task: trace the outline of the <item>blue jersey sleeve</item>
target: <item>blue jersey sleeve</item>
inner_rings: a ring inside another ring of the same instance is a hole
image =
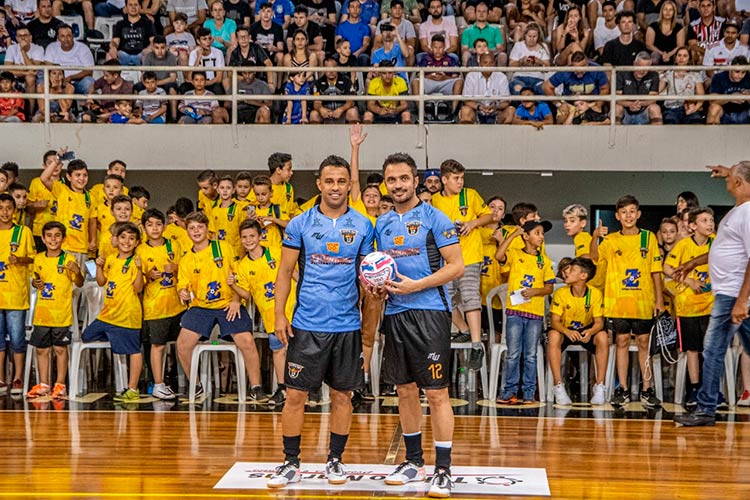
[[[359,254],[360,253],[361,256],[365,256],[370,253],[374,251],[375,230],[373,225],[367,219],[367,231],[361,245]]]
[[[283,242],[283,246],[290,248],[296,249],[300,249],[302,246],[302,237],[300,229],[300,219],[303,217],[296,217],[290,221],[286,228]]]
[[[457,230],[454,224],[441,212],[435,210],[433,211],[434,217],[434,229],[433,233],[437,247],[440,248],[455,244],[459,244],[459,240]]]

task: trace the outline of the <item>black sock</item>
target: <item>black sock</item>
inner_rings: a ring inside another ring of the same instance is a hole
[[[406,448],[406,460],[411,462],[419,466],[424,466],[422,443],[421,439],[422,435],[420,431],[417,433],[403,436]]]
[[[301,434],[296,436],[283,436],[283,450],[285,455],[285,459],[287,462],[291,462],[299,466],[299,456],[300,452]]]
[[[277,390],[285,390],[286,388],[285,384],[281,383],[279,384],[277,384]]]
[[[436,460],[435,465],[436,469],[443,468],[450,470],[451,460],[451,447],[435,446],[436,454]]]
[[[343,435],[330,432],[330,439],[328,460],[336,459],[341,460],[348,439],[348,435]]]

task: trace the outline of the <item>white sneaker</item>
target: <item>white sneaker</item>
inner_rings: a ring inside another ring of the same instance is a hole
[[[750,407],[750,391],[745,390],[737,402],[736,405],[740,407]]]
[[[177,397],[170,387],[165,384],[158,384],[154,386],[152,392],[152,396],[157,398],[161,400],[173,400]]]
[[[424,466],[419,466],[412,462],[408,461],[404,461],[389,475],[385,479],[385,483],[389,485],[403,485],[409,483],[409,482],[424,481],[426,477]]]
[[[436,470],[433,476],[430,487],[428,491],[428,497],[439,498],[447,498],[451,496],[451,491],[454,485],[450,473],[445,469],[441,468]]]
[[[301,481],[301,474],[299,466],[290,462],[286,462],[275,469],[274,473],[267,481],[267,486],[270,488],[282,488],[291,483],[295,483]]]
[[[326,464],[326,473],[327,479],[329,484],[338,485],[347,483],[347,476],[344,470],[343,465],[338,459],[330,459]]]
[[[593,388],[593,396],[590,401],[591,404],[597,406],[606,404],[606,386],[602,383],[600,384],[595,384]]]
[[[554,385],[553,390],[555,403],[562,405],[571,405],[572,401],[568,395],[564,386],[562,382]]]

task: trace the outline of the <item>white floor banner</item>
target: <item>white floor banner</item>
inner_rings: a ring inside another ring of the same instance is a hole
[[[502,495],[520,495],[549,496],[550,492],[545,469],[533,468],[465,467],[454,465],[451,469],[455,486],[453,493],[458,494],[485,495],[491,496]],[[302,464],[302,481],[289,485],[286,490],[360,491],[368,492],[404,493],[413,494],[426,493],[429,488],[429,482],[417,482],[402,486],[387,486],[383,480],[395,467],[391,465],[345,464],[349,480],[343,485],[329,485],[325,478],[325,464]],[[267,489],[266,480],[279,464],[275,463],[237,462],[213,488],[220,489],[245,489],[260,490]],[[432,466],[427,467],[428,472],[432,472]]]

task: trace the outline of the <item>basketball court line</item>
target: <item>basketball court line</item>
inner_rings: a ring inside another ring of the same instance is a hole
[[[383,463],[386,465],[394,465],[399,450],[402,434],[402,430],[400,422],[398,422],[392,436],[390,446]]]

